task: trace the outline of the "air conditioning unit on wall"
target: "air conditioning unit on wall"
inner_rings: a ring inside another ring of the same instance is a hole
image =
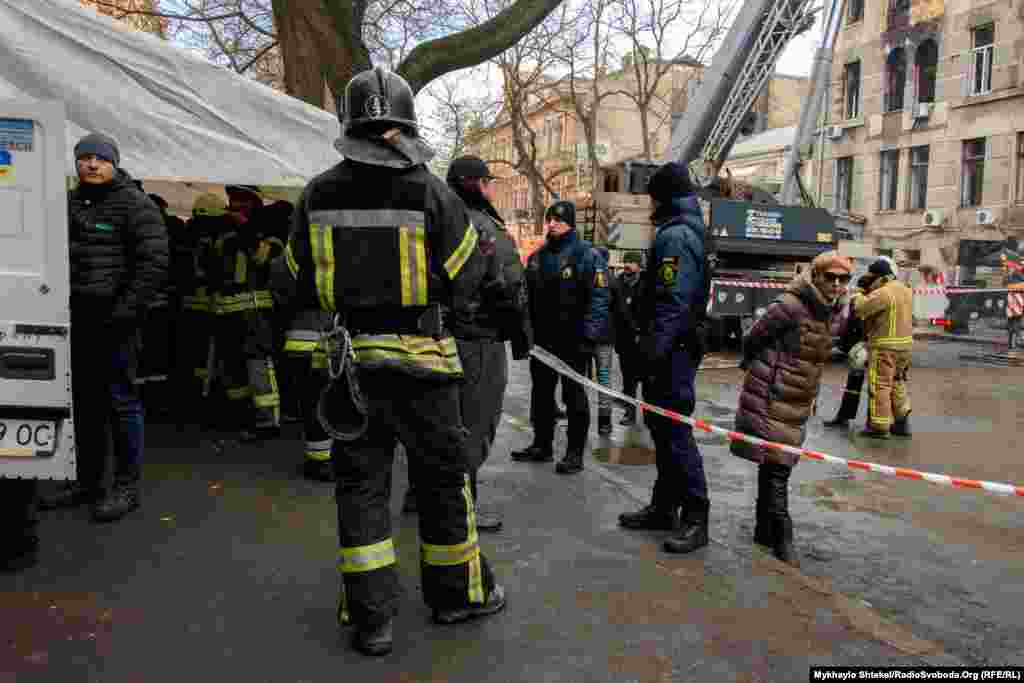
[[[922,224],[927,227],[937,227],[941,226],[945,218],[942,210],[933,209],[924,212],[922,216]]]
[[[996,221],[996,216],[994,211],[990,209],[979,209],[976,213],[976,221],[978,225],[993,225]]]
[[[914,119],[923,119],[929,117],[932,109],[932,103],[926,102],[919,102],[913,110]]]
[[[826,127],[826,133],[828,138],[835,140],[841,138],[844,130],[841,126],[833,125]]]

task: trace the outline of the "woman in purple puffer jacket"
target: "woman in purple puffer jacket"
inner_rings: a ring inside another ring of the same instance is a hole
[[[780,297],[773,302],[744,339],[744,357],[742,366],[746,371],[735,421],[737,431],[787,445],[801,446],[805,438],[805,425],[813,410],[825,363],[829,359],[832,345],[831,320],[836,311],[836,301],[850,281],[853,264],[833,250],[816,256],[808,270],[794,280]],[[788,480],[799,456],[734,440],[730,446],[733,454],[759,464],[754,541],[770,548],[777,558],[794,566],[800,566],[793,547],[793,526],[788,510]]]

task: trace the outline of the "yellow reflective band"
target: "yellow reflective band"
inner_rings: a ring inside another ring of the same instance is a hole
[[[309,227],[313,261],[316,275],[315,280],[321,308],[327,311],[334,312],[334,264],[333,241],[333,226],[311,223]]]
[[[451,546],[422,544],[422,555],[424,563],[433,566],[456,566],[464,564],[479,556],[480,549],[478,543],[468,541],[465,543]]]
[[[278,248],[283,250],[285,247],[284,243],[277,237],[270,236],[263,239],[263,242],[267,243],[270,246],[275,246]]]
[[[458,356],[449,359],[426,355],[411,355],[399,354],[392,351],[376,350],[357,351],[357,360],[359,364],[368,368],[381,367],[393,367],[397,369],[407,368],[412,369],[421,369],[445,375],[460,376],[463,372]]]
[[[328,366],[326,353],[322,351],[314,351],[311,365],[313,369],[326,369]]]
[[[257,290],[252,293],[252,298],[255,308],[260,309],[270,309],[274,307],[274,302],[272,294],[269,290]]]
[[[322,462],[330,461],[331,457],[331,450],[306,450],[305,455],[306,459],[311,461]]]
[[[484,603],[485,599],[480,555],[479,550],[470,561],[468,568],[468,598],[470,603]],[[475,504],[471,492],[469,476],[464,474],[463,496],[467,506],[467,527],[470,541],[478,542],[475,514]]]
[[[478,242],[478,234],[474,226],[470,223],[467,228],[462,240],[458,247],[445,262],[445,267],[450,279],[454,279],[465,264],[476,247]]]
[[[209,375],[209,371],[205,368],[194,368],[193,371],[194,377],[201,379],[206,379]]]
[[[342,547],[339,552],[340,559],[339,566],[340,571],[344,573],[357,573],[373,571],[396,563],[396,556],[392,539],[389,538],[376,544],[348,548]]]
[[[247,387],[228,388],[225,393],[230,400],[240,400],[248,398],[252,395],[250,387],[246,386]]]
[[[295,339],[287,339],[284,345],[284,352],[301,353],[313,353],[319,348],[319,342]]]
[[[243,252],[239,251],[236,255],[235,269],[234,274],[234,280],[236,284],[243,284],[247,282],[247,257]]]
[[[427,291],[427,274],[425,240],[425,231],[423,226],[403,226],[399,228],[399,236],[402,304],[406,306],[423,305],[428,304]]]
[[[274,393],[258,394],[253,396],[253,404],[258,408],[271,408],[279,406],[280,401],[279,396],[275,391]]]
[[[298,278],[299,266],[294,256],[292,249],[292,244],[289,240],[288,244],[285,248],[285,254],[286,264],[293,278]]]

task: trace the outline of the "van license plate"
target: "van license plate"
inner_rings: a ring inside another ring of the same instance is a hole
[[[39,455],[49,456],[53,453],[56,434],[56,423],[52,421],[28,420],[0,418],[0,457],[35,457]]]

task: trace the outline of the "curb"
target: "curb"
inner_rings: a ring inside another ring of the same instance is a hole
[[[1007,341],[993,338],[964,335],[956,335],[945,333],[925,331],[921,332],[916,331],[912,334],[914,339],[945,341],[977,345],[985,345],[1004,348],[1008,346]]]

